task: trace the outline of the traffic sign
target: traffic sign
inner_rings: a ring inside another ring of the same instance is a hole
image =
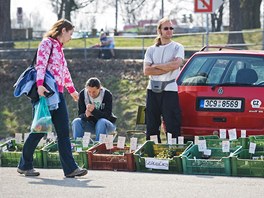
[[[212,13],[214,12],[223,4],[224,0],[194,0],[194,12],[199,13]]]

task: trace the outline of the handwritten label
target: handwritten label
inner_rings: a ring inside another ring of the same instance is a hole
[[[135,151],[137,148],[137,138],[133,137],[131,138],[130,139],[130,152],[133,151]]]
[[[125,143],[126,137],[120,136],[118,136],[117,148],[122,148],[123,149],[125,145]]]
[[[211,150],[210,149],[206,149],[205,151],[204,149],[204,155],[211,156]]]
[[[177,144],[177,138],[172,138],[172,144]]]
[[[167,135],[167,142],[170,146],[172,143],[172,134],[168,132]]]
[[[179,136],[178,139],[178,144],[184,144],[184,137],[183,136]]]
[[[229,140],[236,140],[237,138],[237,134],[236,129],[229,129],[228,132],[229,136]]]
[[[158,136],[156,135],[152,135],[151,137],[150,135],[150,139],[152,142],[153,140],[155,144],[158,144]]]
[[[254,154],[255,152],[256,147],[256,143],[250,142],[249,149],[249,153]]]
[[[206,150],[207,148],[206,144],[206,140],[199,140],[198,143],[198,151],[202,152]]]
[[[21,144],[22,142],[22,133],[15,133],[15,137],[16,143]]]
[[[226,129],[219,129],[220,137],[220,139],[226,139]]]
[[[149,158],[145,158],[145,166],[146,168],[155,169],[165,170],[169,170],[169,160],[161,159]]]
[[[101,143],[105,143],[106,141],[106,134],[100,134],[99,139],[100,144]]]
[[[195,136],[194,139],[194,144],[197,145],[198,145],[199,140],[199,136]]]
[[[113,135],[107,135],[105,145],[106,145],[106,149],[108,150],[113,148]]]
[[[225,152],[230,152],[230,142],[228,140],[224,140],[223,142],[222,140],[222,151]]]
[[[241,138],[246,138],[246,130],[241,130]]]

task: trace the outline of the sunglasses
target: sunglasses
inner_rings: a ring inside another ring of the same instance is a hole
[[[170,30],[174,30],[174,28],[172,27],[164,27],[163,30],[167,30],[165,31]]]

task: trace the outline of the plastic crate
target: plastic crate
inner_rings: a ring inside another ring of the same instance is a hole
[[[208,147],[215,148],[221,148],[222,146],[222,144],[221,144],[223,140],[230,140],[228,139],[220,139],[219,136],[215,135],[210,135],[206,136],[198,136],[199,138],[199,140],[210,140],[207,144]],[[239,138],[235,140],[231,140],[230,143],[230,147],[243,146],[241,147],[245,149],[248,148],[249,144],[248,145],[249,138]]]
[[[242,149],[233,154],[235,155],[231,157],[232,172],[232,176],[238,176],[257,177],[264,177],[264,151],[258,151],[253,154],[249,153],[249,149]],[[259,159],[254,159],[254,158],[258,158]]]
[[[141,172],[145,172],[174,173],[181,173],[183,172],[181,159],[180,155],[187,149],[191,147],[192,143],[193,142],[187,142],[187,144],[179,145],[181,144],[175,144],[171,145],[167,144],[155,144],[154,141],[146,141],[140,148],[135,151],[134,156],[136,164],[136,167],[137,171]],[[156,160],[160,160],[157,156],[160,153],[164,151],[169,149],[173,149],[174,155],[172,158],[168,158],[162,159],[161,160],[168,160],[168,165],[167,170],[161,169],[158,166],[153,168],[146,167],[146,162],[147,158],[151,158],[155,161]]]
[[[22,153],[23,144],[17,144],[15,140],[8,140],[0,146],[0,166],[3,167],[17,167],[21,157]],[[34,167],[39,168],[43,168],[43,159],[42,152],[38,146],[33,155],[33,163]]]
[[[43,155],[43,167],[46,168],[61,168],[60,156],[59,155],[58,149],[58,145],[56,141],[54,141],[49,144],[42,149]],[[75,161],[80,167],[83,167],[88,168],[88,159],[86,154],[86,150],[89,150],[87,149],[91,147],[94,145],[90,145],[86,148],[82,147],[82,142],[80,141],[76,141],[72,140],[71,142],[73,145],[74,143],[76,147],[74,148],[80,147],[82,148],[82,151],[78,151],[78,153],[75,148],[72,153]]]
[[[231,174],[231,162],[230,157],[231,153],[237,151],[237,150],[243,148],[238,140],[234,140],[230,141],[230,152],[222,152],[222,139],[208,139],[210,140],[206,140],[207,148],[211,150],[211,155],[210,157],[206,156],[205,157],[202,151],[201,153],[198,149],[198,145],[194,145],[189,149],[185,151],[182,155],[182,160],[183,170],[184,174],[188,174],[209,175],[219,175],[230,176]]]
[[[264,135],[259,135],[255,136],[249,136],[248,139],[249,137],[249,142],[256,143],[256,147],[255,151],[264,151]],[[249,148],[248,146],[247,148]]]
[[[124,149],[118,148],[115,145],[112,149],[108,150],[107,151],[105,144],[103,143],[99,143],[101,144],[96,145],[88,150],[87,153],[88,157],[89,169],[98,170],[107,170],[128,171],[135,171],[135,164],[133,154],[128,146],[125,146]]]

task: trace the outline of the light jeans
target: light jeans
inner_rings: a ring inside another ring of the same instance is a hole
[[[72,121],[72,125],[73,137],[75,139],[78,137],[83,137],[85,131],[86,132],[96,133],[96,137],[95,141],[99,141],[100,134],[108,134],[116,130],[116,126],[111,122],[108,120],[104,118],[99,119],[96,123],[97,124],[92,123],[94,122],[84,121],[80,118],[76,118]]]

